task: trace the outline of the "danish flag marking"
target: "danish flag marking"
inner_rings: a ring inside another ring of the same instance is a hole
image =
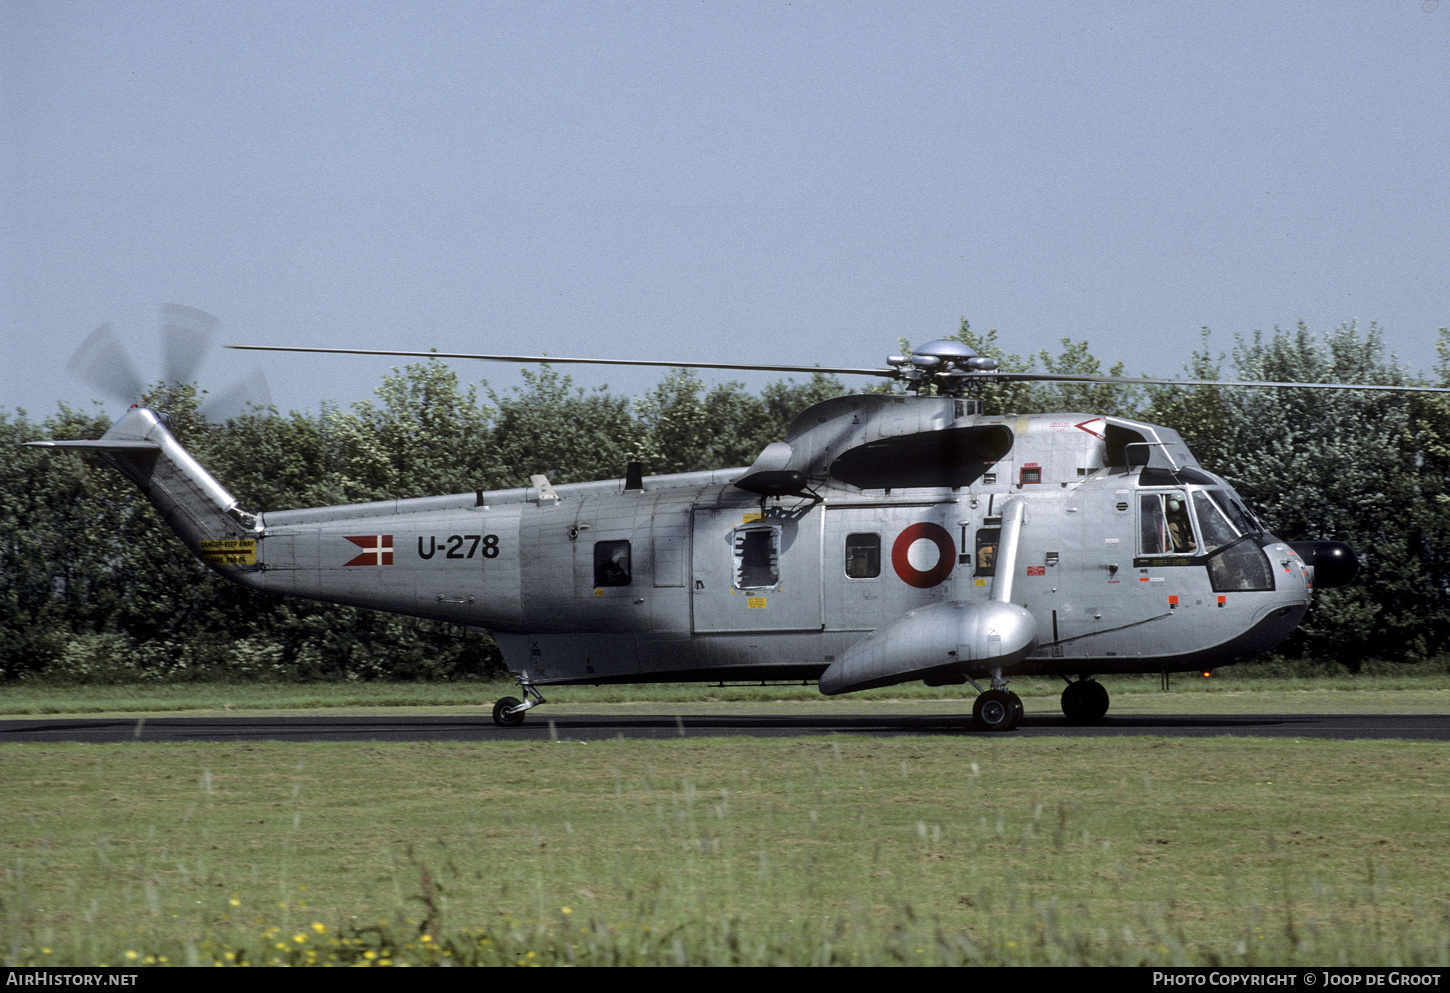
[[[392,565],[394,556],[393,543],[393,535],[367,535],[363,536],[346,536],[347,540],[364,550],[353,559],[345,563],[344,566],[375,566]]]

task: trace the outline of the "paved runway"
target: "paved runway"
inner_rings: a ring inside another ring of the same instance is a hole
[[[713,736],[804,737],[832,734],[873,736],[978,735],[968,715],[852,714],[765,713],[693,713],[684,705],[678,715],[572,713],[566,708],[541,708],[517,728],[497,728],[485,710],[474,716],[254,716],[138,718],[13,718],[0,720],[0,743],[49,742],[119,743],[124,742],[352,741],[457,742],[642,739]],[[1028,714],[1017,730],[994,737],[1107,737],[1128,735],[1174,737],[1248,736],[1335,739],[1375,739],[1450,740],[1450,715],[1336,714],[1288,714],[1172,716],[1137,715],[1111,716],[1094,726],[1072,726],[1062,716]]]

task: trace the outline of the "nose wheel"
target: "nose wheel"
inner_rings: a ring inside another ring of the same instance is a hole
[[[978,728],[985,731],[1010,731],[1017,726],[1023,715],[1023,706],[1019,697],[1011,691],[993,688],[979,694],[973,706],[973,719]]]

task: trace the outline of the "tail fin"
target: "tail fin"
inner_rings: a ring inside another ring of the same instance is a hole
[[[155,412],[134,406],[97,441],[41,441],[27,443],[32,447],[56,448],[103,452],[117,469],[137,485],[189,549],[210,566],[256,566],[255,539],[258,525],[254,516],[240,509],[235,498],[184,449]]]

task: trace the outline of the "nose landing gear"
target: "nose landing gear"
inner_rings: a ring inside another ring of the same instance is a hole
[[[1023,706],[1019,697],[1010,691],[999,689],[991,689],[982,693],[977,697],[973,707],[973,719],[979,729],[986,731],[1009,731],[1017,726],[1023,715]]]
[[[1020,697],[1006,688],[1008,682],[1001,677],[1001,669],[992,670],[992,687],[983,692],[973,679],[967,678],[979,692],[973,707],[973,718],[978,729],[985,731],[1009,731],[1017,727],[1025,712]]]

